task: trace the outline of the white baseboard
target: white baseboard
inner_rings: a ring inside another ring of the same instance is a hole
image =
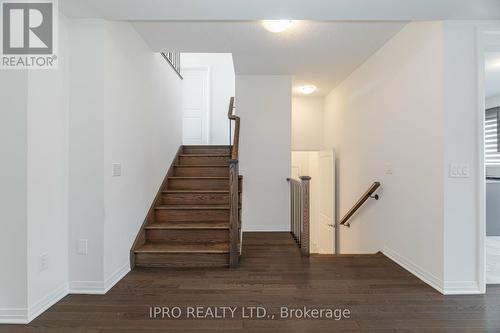
[[[130,271],[130,264],[131,263],[127,262],[104,281],[104,293],[106,293],[117,283],[127,275]]]
[[[68,284],[63,284],[47,294],[39,300],[27,308],[0,309],[0,324],[27,324],[40,315],[48,309],[59,301],[68,294]]]
[[[68,294],[68,286],[65,282],[64,284],[54,290],[38,301],[29,307],[28,313],[28,317],[29,321],[31,321],[40,315]]]
[[[267,225],[246,225],[242,228],[244,232],[290,232],[290,227],[289,225],[285,226]]]
[[[26,324],[29,322],[28,319],[28,312],[27,308],[0,308],[0,324]]]
[[[475,294],[485,294],[479,287],[478,281],[444,281],[444,295],[454,295]]]
[[[130,271],[130,264],[126,263],[120,268],[111,275],[104,281],[71,281],[69,285],[69,294],[105,294]]]
[[[443,280],[437,277],[423,268],[404,257],[400,255],[395,251],[388,248],[384,248],[382,252],[385,255],[393,261],[417,277],[427,284],[441,293],[445,294],[443,286]]]

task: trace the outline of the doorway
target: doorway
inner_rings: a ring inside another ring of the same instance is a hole
[[[500,124],[500,52],[485,52],[485,71],[484,76],[485,108],[484,121],[485,145],[484,149],[485,155],[486,183],[485,185],[486,193],[486,232],[485,245],[486,269],[485,279],[487,284],[500,284],[500,174],[500,138],[499,134]]]
[[[182,88],[182,110],[183,144],[188,145],[193,145],[208,144],[210,141],[210,126],[209,121],[210,117],[209,82],[209,67],[202,67],[200,68],[182,68],[183,79]]]
[[[336,244],[337,232],[335,216],[335,153],[331,150],[322,150],[320,151],[292,151],[292,159],[291,172],[292,178],[297,179],[302,176],[310,176],[311,180],[310,184],[311,188],[310,193],[310,249],[311,253],[324,254],[336,254]]]

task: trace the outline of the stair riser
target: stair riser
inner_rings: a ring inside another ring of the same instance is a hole
[[[229,221],[229,210],[156,210],[156,222],[181,221]]]
[[[225,242],[229,241],[229,230],[209,230],[205,229],[197,230],[177,230],[147,229],[146,232],[146,236],[147,242],[166,242],[175,243],[179,242],[202,243]]]
[[[220,254],[194,253],[138,253],[136,255],[135,262],[136,266],[143,267],[169,267],[173,268],[190,267],[227,267],[229,262],[229,255],[225,253]]]
[[[227,148],[219,147],[215,148],[193,147],[184,147],[183,150],[183,154],[229,154],[231,149]]]
[[[188,156],[180,156],[179,159],[179,164],[182,165],[224,165],[228,164],[229,160],[229,157],[225,156],[192,156],[186,155]]]
[[[227,166],[219,167],[221,166],[205,167],[195,167],[197,166],[186,167],[178,166],[180,167],[175,167],[174,172],[175,176],[180,177],[229,177],[229,169]]]
[[[168,189],[173,190],[229,190],[229,179],[169,179],[168,184]]]
[[[213,205],[229,205],[229,193],[169,193],[162,196],[162,204],[167,205]]]

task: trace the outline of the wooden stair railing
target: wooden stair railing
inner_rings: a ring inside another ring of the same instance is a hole
[[[239,265],[239,258],[241,254],[242,244],[241,219],[241,215],[239,207],[239,193],[241,192],[239,188],[240,179],[239,172],[239,144],[240,118],[234,114],[235,109],[234,102],[234,97],[231,97],[229,103],[228,116],[230,127],[229,139],[230,147],[229,174],[229,227],[230,232],[229,236],[230,248],[230,267],[235,267]],[[231,126],[233,120],[235,124],[234,133],[232,133]],[[234,134],[233,139],[231,145],[231,134]]]
[[[310,183],[311,177],[307,176],[301,176],[299,181],[291,178],[287,178],[290,184],[290,208],[291,232],[293,237],[301,250],[302,255],[309,256],[310,252]]]
[[[342,218],[339,223],[345,226],[350,227],[349,219],[360,209],[369,198],[374,198],[372,199],[378,200],[379,198],[378,194],[373,195],[374,192],[381,186],[381,182],[374,182],[370,187],[353,206]]]

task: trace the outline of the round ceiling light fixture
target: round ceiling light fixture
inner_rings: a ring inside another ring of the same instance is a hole
[[[265,29],[271,32],[276,33],[282,32],[289,28],[293,23],[293,21],[291,20],[263,20],[262,23]]]
[[[500,58],[499,58],[491,64],[491,68],[496,69],[500,69]]]
[[[299,88],[300,92],[306,95],[307,95],[311,94],[317,90],[316,86],[312,85],[304,85]]]

